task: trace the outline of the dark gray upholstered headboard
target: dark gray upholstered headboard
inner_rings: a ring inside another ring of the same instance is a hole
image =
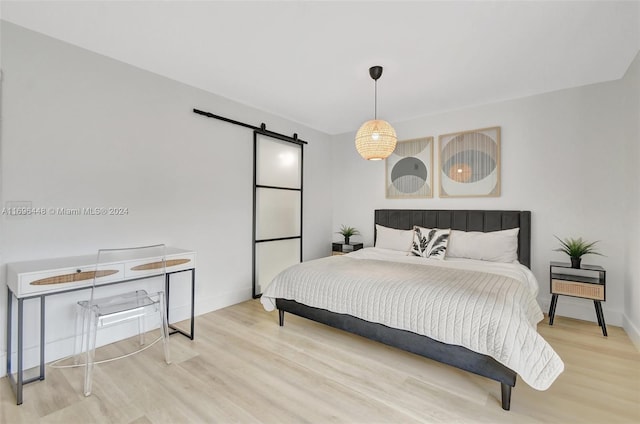
[[[427,228],[450,228],[455,230],[488,232],[515,228],[520,227],[519,235],[518,258],[520,263],[530,268],[531,256],[531,211],[472,210],[416,210],[382,209],[375,211],[375,223],[387,227],[399,229],[410,229],[415,225]]]

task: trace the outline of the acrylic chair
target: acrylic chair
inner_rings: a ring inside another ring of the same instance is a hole
[[[125,291],[125,293],[102,297],[97,296],[100,290],[100,279],[109,274],[105,270],[119,264],[135,263],[144,258],[143,264],[124,270],[126,279],[129,272],[140,272],[143,277],[157,276],[162,279],[163,285],[166,278],[166,269],[165,246],[161,244],[148,246],[114,249],[102,249],[98,251],[95,272],[89,300],[78,302],[76,321],[76,339],[75,356],[77,363],[82,355],[85,369],[84,384],[84,395],[90,396],[92,388],[92,377],[94,364],[124,358],[140,352],[161,340],[163,344],[166,364],[170,364],[169,339],[166,300],[164,291],[149,293],[145,290]],[[95,362],[96,337],[99,329],[131,321],[137,319],[139,336],[140,348],[133,352],[103,361]],[[160,323],[160,336],[153,342],[145,346],[145,316],[156,315]],[[116,285],[126,287],[127,283]]]

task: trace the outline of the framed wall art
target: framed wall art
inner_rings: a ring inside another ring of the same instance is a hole
[[[486,128],[443,135],[439,135],[439,155],[440,197],[495,197],[500,196],[500,127]]]
[[[386,198],[393,199],[424,198],[433,198],[433,148],[434,140],[432,136],[398,142],[394,151],[386,160]]]

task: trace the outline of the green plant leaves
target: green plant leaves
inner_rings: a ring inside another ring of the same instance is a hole
[[[358,235],[360,234],[358,230],[356,228],[348,226],[342,225],[341,226],[340,231],[337,232],[345,237],[350,237],[354,235]]]
[[[595,244],[600,241],[589,242],[582,239],[581,237],[577,238],[570,238],[561,239],[555,235],[554,236],[560,243],[561,247],[553,250],[556,251],[563,252],[571,257],[575,258],[579,258],[584,255],[589,254],[593,254],[603,256],[605,256],[596,251]]]

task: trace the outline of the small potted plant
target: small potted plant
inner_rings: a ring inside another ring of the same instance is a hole
[[[353,227],[342,225],[339,232],[338,233],[342,235],[344,238],[344,242],[345,244],[349,244],[351,235],[352,236],[360,234],[358,230]]]
[[[563,240],[556,236],[562,247],[553,250],[566,253],[571,258],[571,268],[580,268],[581,258],[583,255],[592,254],[603,256],[601,253],[597,252],[594,246],[599,241],[589,242],[585,241],[580,237],[576,239],[570,237]]]

